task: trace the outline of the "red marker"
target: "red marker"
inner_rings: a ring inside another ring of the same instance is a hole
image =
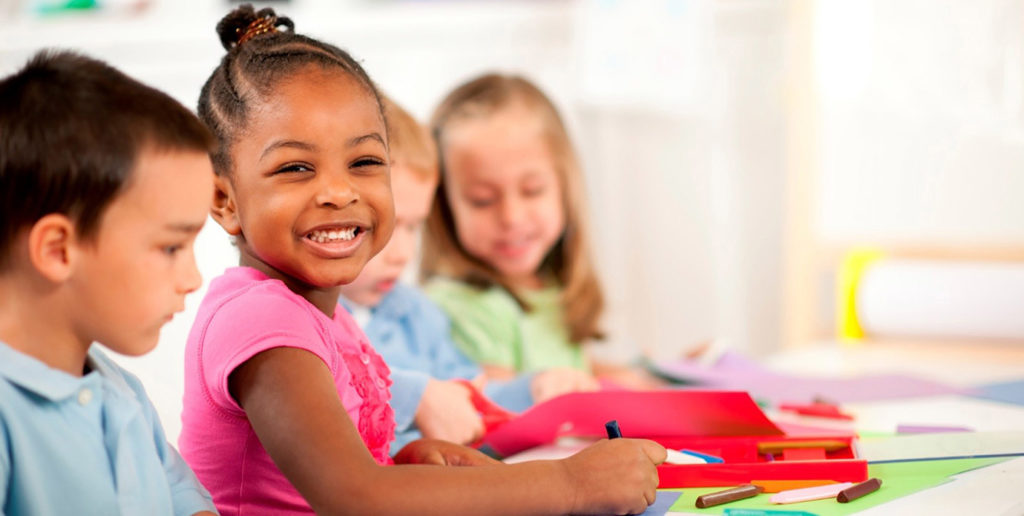
[[[814,403],[806,405],[796,404],[788,404],[784,403],[779,406],[779,410],[794,412],[798,414],[812,416],[848,420],[854,420],[853,416],[848,414],[842,413],[837,406],[820,403]]]

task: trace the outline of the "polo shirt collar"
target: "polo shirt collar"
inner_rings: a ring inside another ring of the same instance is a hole
[[[391,291],[385,294],[377,305],[369,308],[372,315],[372,320],[382,316],[392,319],[396,319],[401,318],[411,311],[413,305],[407,294],[403,285],[399,284],[394,287]],[[355,312],[357,305],[358,304],[343,296],[339,296],[339,302],[350,314]]]
[[[3,342],[0,342],[0,376],[11,382],[44,398],[55,402],[63,400],[76,394],[85,382],[99,381],[92,378],[104,377],[112,381],[121,390],[132,392],[119,374],[113,374],[112,366],[102,356],[95,345],[91,346],[86,360],[91,372],[80,378],[49,366],[35,358],[15,350]]]
[[[406,316],[412,310],[413,304],[410,296],[404,285],[400,284],[396,284],[392,290],[385,295],[373,310],[375,316],[382,316],[390,320],[400,319]]]

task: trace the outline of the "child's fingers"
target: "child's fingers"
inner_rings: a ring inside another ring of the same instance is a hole
[[[482,419],[478,417],[474,422],[471,428],[470,434],[469,438],[465,440],[462,444],[475,442],[479,440],[484,436],[485,430]]]
[[[484,373],[480,373],[474,378],[470,382],[476,389],[482,391],[486,386],[487,382],[487,378]]]
[[[655,465],[660,465],[667,459],[667,453],[665,447],[653,441],[642,439],[634,439],[640,444],[641,448]]]
[[[656,501],[657,493],[657,480],[653,486],[644,491],[644,498],[648,506],[652,505]],[[646,511],[647,507],[644,507],[643,510]]]
[[[468,448],[464,448],[458,452],[450,454],[446,464],[453,466],[479,466],[504,464],[474,449]]]

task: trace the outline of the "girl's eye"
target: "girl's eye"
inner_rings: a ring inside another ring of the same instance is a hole
[[[165,254],[172,257],[178,253],[183,247],[182,245],[171,245],[167,246],[161,247],[161,251]]]
[[[375,167],[384,165],[385,161],[378,158],[374,158],[369,157],[365,158],[361,158],[355,161],[352,165],[353,168],[362,168],[362,169]]]
[[[491,199],[474,199],[470,198],[469,201],[470,205],[477,208],[484,208],[490,206],[495,202]]]
[[[295,173],[300,173],[311,172],[312,168],[304,164],[289,164],[284,166],[283,166],[274,171],[274,174]]]
[[[527,197],[535,197],[539,196],[543,194],[545,190],[544,186],[537,186],[533,187],[528,187],[523,190],[523,194]]]

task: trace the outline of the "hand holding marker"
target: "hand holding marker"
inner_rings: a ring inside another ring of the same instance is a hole
[[[666,448],[667,455],[664,462],[667,464],[674,464],[678,465],[685,464],[705,464],[711,462],[722,462],[720,458],[688,451],[681,452],[670,448]],[[606,431],[609,439],[622,438],[621,430],[616,420],[611,420],[605,423]]]

